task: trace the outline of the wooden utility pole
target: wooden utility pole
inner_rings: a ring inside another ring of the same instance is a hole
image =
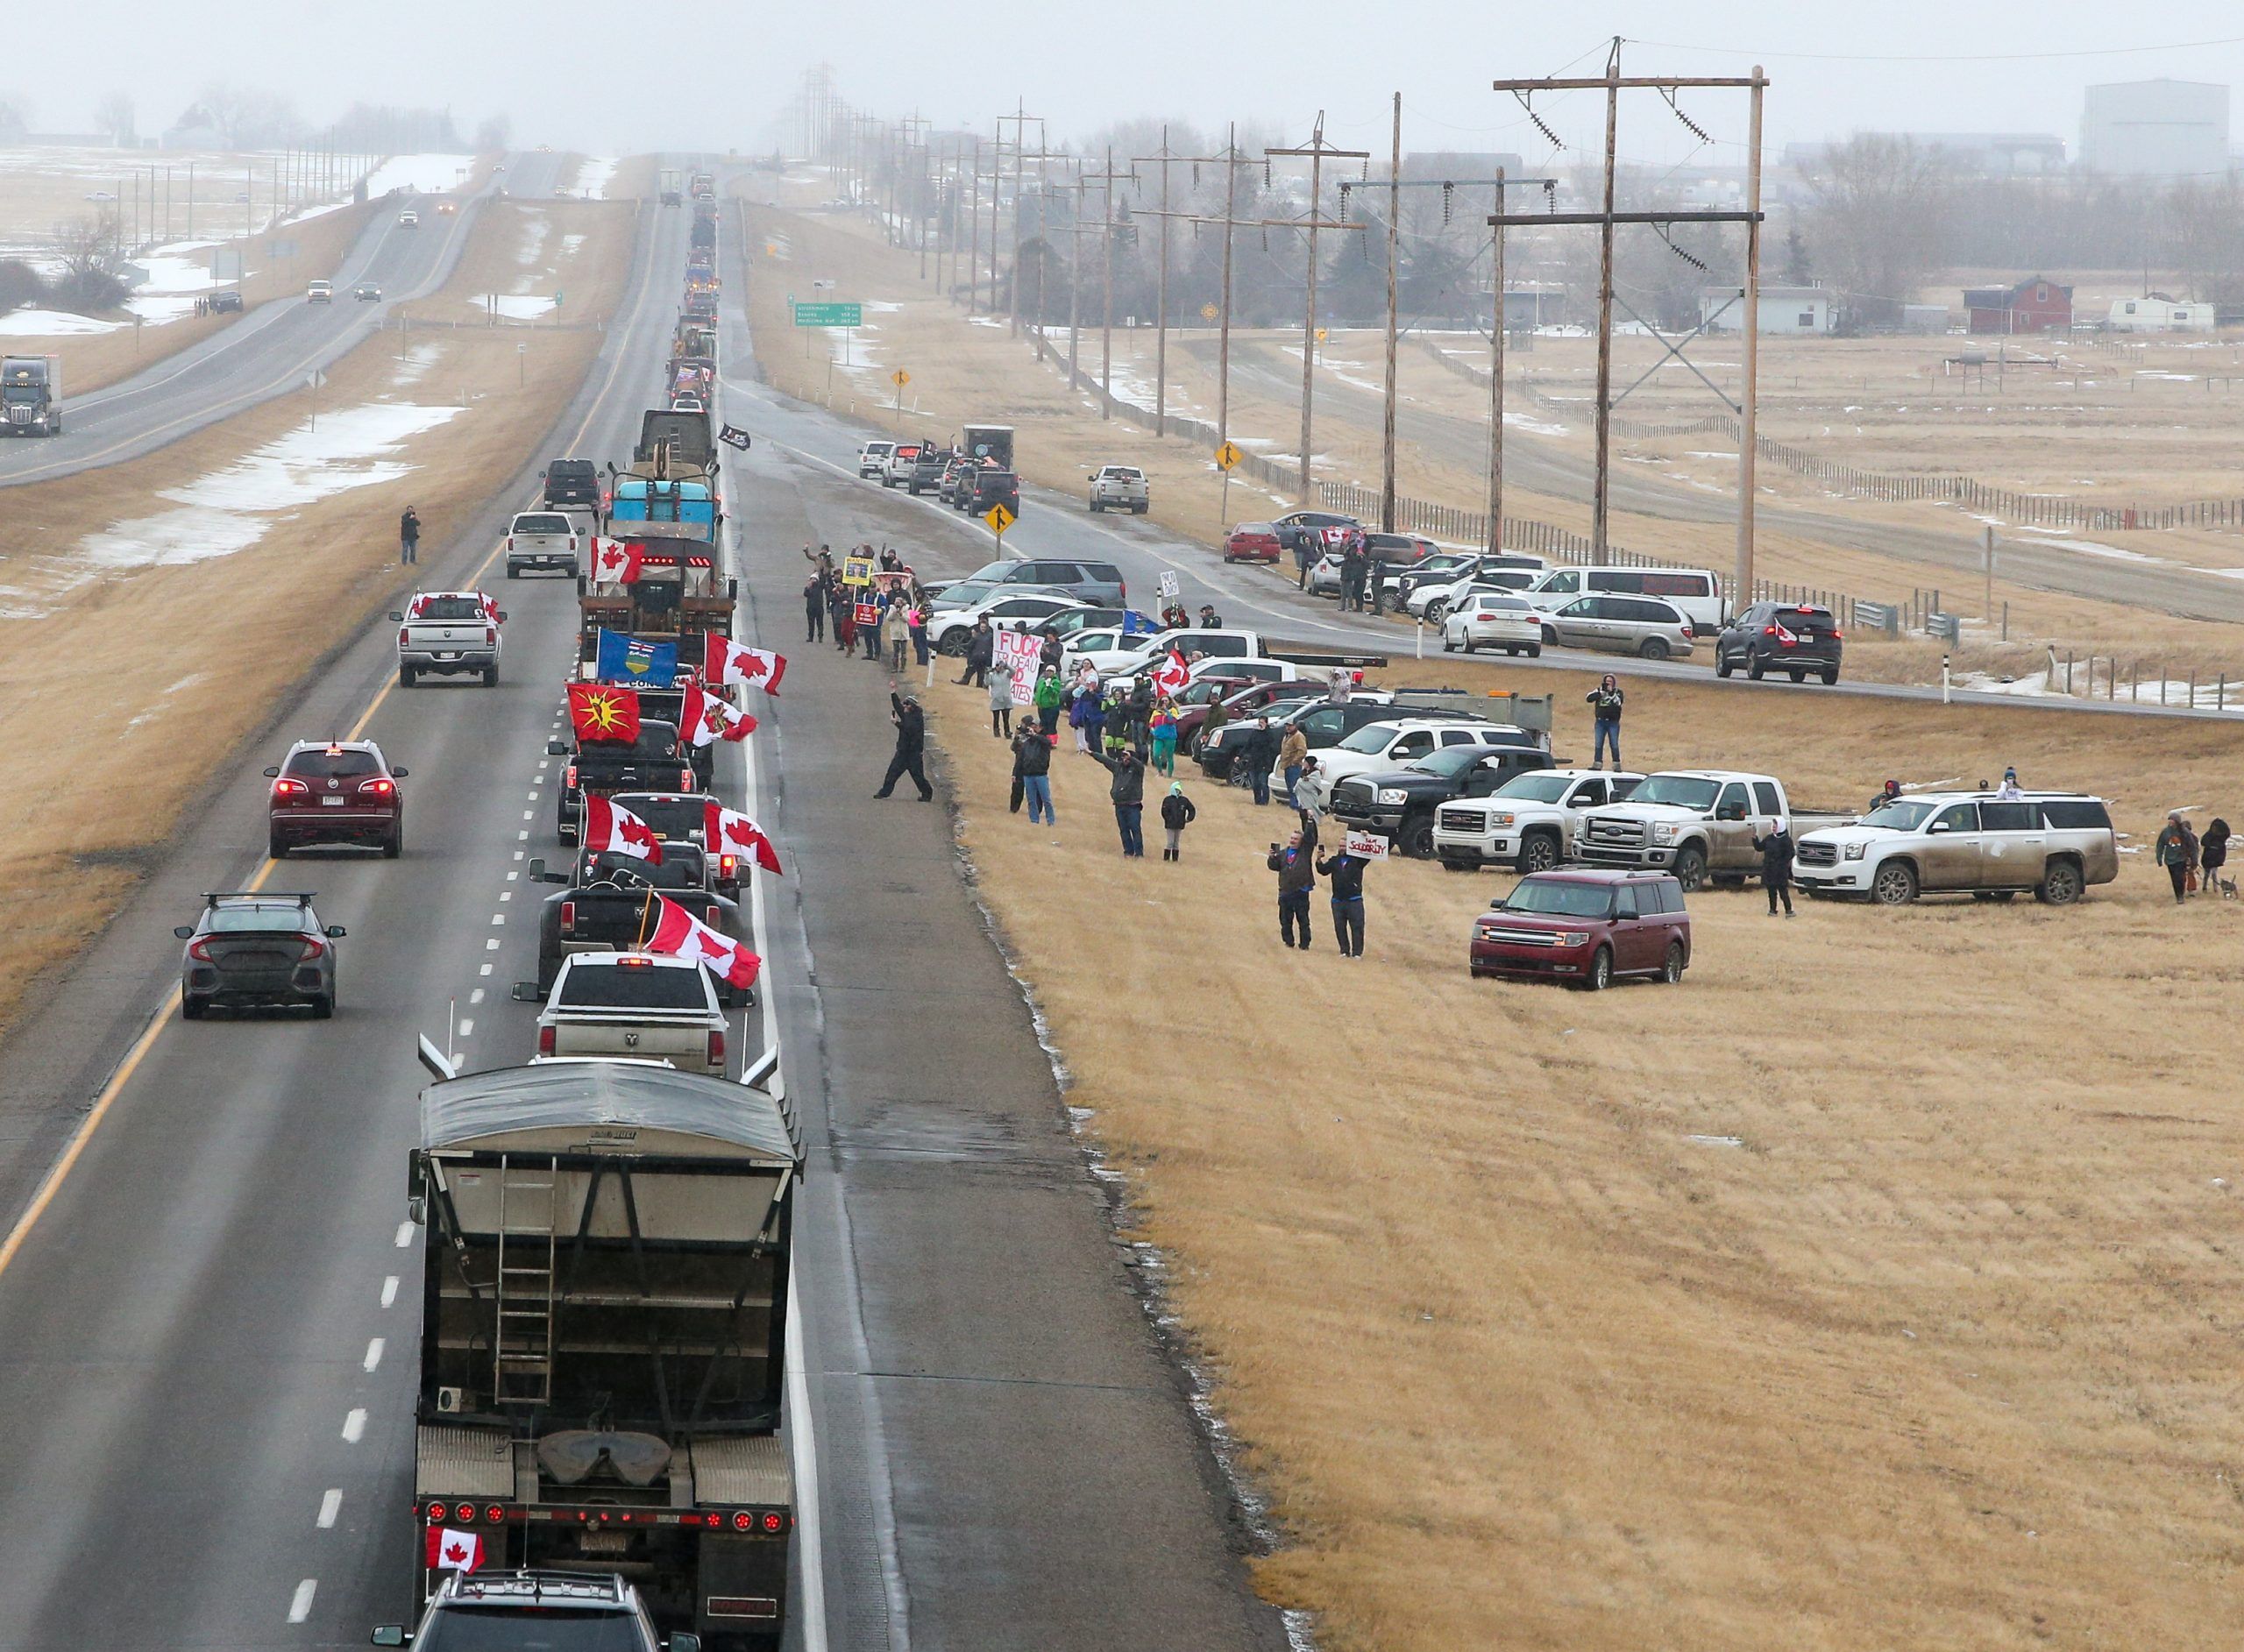
[[[1002,146],[1002,126],[1008,119],[1015,124],[1013,191],[1015,209],[1013,276],[1011,284],[1010,336],[1019,337],[1021,316],[1019,266],[1025,230],[1020,209],[1026,159],[1026,124],[1033,120],[1040,124],[1039,159],[1040,178],[1044,144],[1041,117],[1028,117],[1025,111],[1025,103],[1018,102],[1014,116],[999,117],[1000,142]],[[998,239],[997,203],[993,199],[992,247],[993,301],[995,291]]]
[[[1323,138],[1324,111],[1318,111],[1308,145],[1266,148],[1266,158],[1308,156],[1311,160],[1310,198],[1306,219],[1263,220],[1264,224],[1304,230],[1307,237],[1303,380],[1299,464],[1299,499],[1305,507],[1313,501],[1312,459],[1314,368],[1316,351],[1316,304],[1318,268],[1317,239],[1320,230],[1353,228],[1340,220],[1325,220],[1322,214],[1323,164],[1326,159],[1368,160],[1369,152],[1346,151],[1327,145]]]
[[[1168,154],[1165,139],[1162,156],[1137,158],[1142,160],[1192,164],[1196,167],[1203,164],[1225,166],[1226,184],[1225,213],[1218,218],[1163,209],[1141,214],[1161,219],[1165,248],[1169,220],[1177,218],[1195,225],[1220,225],[1224,230],[1221,291],[1216,314],[1219,330],[1218,447],[1228,442],[1228,362],[1233,268],[1233,232],[1237,227],[1261,224],[1260,219],[1240,220],[1236,216],[1236,182],[1239,167],[1250,163],[1236,146],[1236,123],[1228,130],[1225,151],[1218,156],[1176,156]],[[1165,333],[1159,346],[1165,362]],[[1168,256],[1163,252],[1164,273]],[[1165,381],[1161,394],[1165,398]],[[1165,400],[1161,409],[1165,415]]]
[[[1608,538],[1611,397],[1611,339],[1617,146],[1618,81],[1621,39],[1616,36],[1608,56],[1600,249],[1599,326],[1596,358],[1595,457],[1592,519],[1593,558],[1601,563],[1607,559]]]
[[[1752,67],[1750,103],[1748,157],[1747,244],[1742,344],[1742,372],[1739,456],[1739,500],[1735,573],[1736,601],[1741,607],[1750,601],[1756,549],[1758,375],[1763,117],[1765,82],[1761,65]]]
[[[1494,296],[1492,320],[1491,389],[1487,549],[1493,556],[1502,549],[1503,437],[1505,347],[1507,329],[1505,236],[1502,221],[1506,209],[1506,168],[1496,168],[1495,216],[1498,221],[1492,224],[1492,282]]]
[[[1166,436],[1166,337],[1168,312],[1168,280],[1170,263],[1170,200],[1169,169],[1172,163],[1182,158],[1175,156],[1169,147],[1168,126],[1163,124],[1161,149],[1156,155],[1133,157],[1133,165],[1158,163],[1161,168],[1160,231],[1156,305],[1156,390],[1154,413],[1156,436]]]
[[[1111,331],[1113,315],[1113,264],[1117,227],[1114,217],[1114,183],[1126,177],[1135,186],[1138,181],[1134,170],[1123,174],[1115,173],[1112,146],[1108,146],[1104,172],[1095,176],[1103,185],[1104,217],[1102,232],[1104,244],[1102,288],[1103,308],[1102,334],[1101,418],[1111,419]]]
[[[1396,407],[1397,389],[1399,218],[1402,157],[1402,94],[1397,90],[1393,98],[1393,132],[1387,223],[1387,315],[1384,346],[1384,395],[1381,527],[1382,532],[1394,533],[1395,525]]]

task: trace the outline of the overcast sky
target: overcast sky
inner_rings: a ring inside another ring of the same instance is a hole
[[[9,9],[0,91],[26,99],[40,130],[83,130],[101,94],[120,89],[137,99],[144,132],[160,129],[213,78],[284,90],[316,122],[356,101],[450,105],[465,130],[496,110],[512,115],[518,141],[605,152],[763,145],[807,66],[832,62],[842,94],[858,108],[982,127],[1019,96],[1059,141],[1130,116],[1172,116],[1216,126],[1232,117],[1303,129],[1322,107],[1332,140],[1356,148],[1384,147],[1388,95],[1404,93],[1408,148],[1510,149],[1542,162],[1552,152],[1512,102],[1487,89],[1495,77],[1596,72],[1611,34],[1627,37],[1626,70],[1737,74],[1758,59],[1771,74],[1767,137],[1772,146],[1860,129],[2052,131],[2076,146],[2084,84],[2164,75],[2233,83],[2244,72],[2244,15],[2219,5],[2152,11],[2058,0],[2023,11],[1900,0],[1847,10],[1759,0],[1500,6],[1412,0],[1371,7],[1310,0],[1278,6],[1194,0],[983,4],[951,10],[844,0],[813,5],[613,4],[611,0],[388,0],[364,8],[279,0],[80,0],[74,5]],[[1623,119],[1623,152],[1672,163],[1698,142],[1649,96]],[[1741,103],[1700,92],[1683,107],[1717,141],[1702,157],[1734,162],[1745,132]],[[1569,142],[1596,143],[1594,96],[1579,95],[1551,117]],[[2113,51],[2116,40],[2162,49]]]

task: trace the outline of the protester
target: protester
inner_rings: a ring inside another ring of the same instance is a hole
[[[1753,837],[1753,846],[1762,855],[1762,880],[1767,894],[1769,916],[1776,917],[1780,897],[1786,919],[1795,916],[1790,886],[1796,847],[1786,821],[1778,817],[1771,820],[1769,833]]]
[[[421,523],[415,507],[409,506],[402,512],[400,521],[401,565],[417,564],[417,551],[421,531]]]
[[[1118,684],[1107,691],[1103,701],[1103,747],[1104,755],[1111,758],[1129,745],[1130,715],[1126,691]]]
[[[1383,557],[1374,557],[1369,559],[1369,581],[1370,613],[1374,618],[1382,615],[1389,570],[1387,563]]]
[[[1040,667],[1051,669],[1056,672],[1065,660],[1065,644],[1057,633],[1047,633],[1040,646],[1039,659]]]
[[[1594,711],[1594,752],[1591,768],[1596,769],[1609,741],[1612,768],[1617,769],[1621,762],[1620,728],[1625,695],[1613,673],[1603,675],[1599,688],[1584,697]]]
[[[1306,734],[1296,722],[1287,727],[1278,749],[1277,761],[1283,778],[1288,803],[1297,810],[1301,807],[1297,789],[1309,748]]]
[[[1031,824],[1056,825],[1048,777],[1052,748],[1037,731],[1024,724],[1013,737],[1015,786],[1026,796]]]
[[[1154,768],[1165,776],[1174,776],[1177,731],[1177,720],[1173,704],[1165,693],[1160,698],[1148,719],[1151,757]]]
[[[2013,801],[2022,800],[2024,794],[2020,785],[2015,767],[2007,767],[2005,771],[2001,785],[1996,795],[1998,799],[2003,801]]]
[[[869,587],[867,598],[877,605],[872,623],[861,625],[858,628],[863,642],[865,658],[877,663],[882,658],[882,631],[889,605],[886,598],[874,598]]]
[[[1203,604],[1198,612],[1198,627],[1204,629],[1221,629],[1224,622],[1211,604]]]
[[[1365,919],[1362,879],[1367,859],[1350,853],[1345,846],[1317,861],[1316,871],[1327,876],[1335,937],[1342,957],[1361,957],[1364,949]]]
[[[1871,798],[1864,812],[1871,812],[1900,800],[1902,796],[1900,783],[1897,778],[1889,778],[1885,782],[1881,791]]]
[[[1184,793],[1182,784],[1172,781],[1161,805],[1165,842],[1163,860],[1172,862],[1181,861],[1181,840],[1184,830],[1197,816],[1197,807]]]
[[[1291,834],[1283,847],[1273,842],[1265,864],[1278,874],[1279,927],[1284,945],[1308,950],[1311,940],[1310,897],[1315,886],[1315,854],[1317,838],[1313,822],[1304,819],[1301,830]]]
[[[1094,680],[1093,684],[1087,685],[1079,682],[1075,691],[1069,722],[1076,732],[1077,752],[1082,755],[1097,755],[1104,720],[1104,711]]]
[[[883,633],[888,646],[891,670],[900,672],[904,669],[906,653],[911,645],[910,608],[908,597],[899,590],[892,595],[883,621]]]
[[[1001,659],[993,662],[987,673],[987,682],[992,734],[994,737],[1009,739],[1012,733],[1011,718],[1013,705],[1013,670],[1009,662]]]
[[[1127,698],[1128,728],[1129,738],[1141,762],[1147,760],[1151,734],[1151,722],[1155,703],[1155,694],[1149,673],[1140,672],[1133,678]]]
[[[929,647],[927,633],[928,601],[915,583],[908,602],[905,617],[906,633],[913,653],[914,665],[924,669],[929,663]]]
[[[832,633],[837,649],[846,655],[854,649],[856,639],[853,595],[849,588],[838,584],[834,586],[831,605]]]
[[[925,715],[913,696],[891,691],[891,721],[897,727],[896,748],[876,798],[889,798],[898,777],[908,775],[920,788],[920,801],[932,801],[934,793],[924,772]]]
[[[1181,604],[1173,599],[1160,611],[1160,624],[1165,629],[1189,629],[1191,622],[1189,615]]]
[[[806,624],[806,642],[823,640],[827,606],[827,593],[820,576],[813,574],[806,582],[803,591]]]
[[[2225,864],[2231,831],[2225,819],[2216,817],[2210,823],[2200,840],[2199,854],[2203,890],[2210,896],[2220,893],[2219,872]]]
[[[1093,754],[1111,773],[1110,798],[1113,805],[1123,856],[1129,858],[1143,858],[1141,824],[1143,793],[1143,764],[1133,750],[1123,746],[1111,748],[1111,755]]]
[[[1256,805],[1266,805],[1269,801],[1268,774],[1277,745],[1277,737],[1271,730],[1268,716],[1261,715],[1243,736],[1241,745],[1234,758],[1234,767],[1243,763],[1246,767],[1246,783],[1252,791]]]
[[[959,685],[986,686],[986,672],[993,645],[989,642],[990,629],[986,616],[977,617],[967,638],[962,658],[962,676],[955,681]]]
[[[2169,812],[2166,825],[2162,828],[2155,843],[2154,861],[2167,869],[2177,904],[2182,904],[2186,898],[2190,880],[2198,858],[2198,843],[2179,809]]]

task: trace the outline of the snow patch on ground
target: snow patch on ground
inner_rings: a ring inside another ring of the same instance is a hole
[[[444,193],[455,189],[475,163],[473,155],[427,153],[390,157],[369,176],[366,185],[370,198],[401,189],[420,193]]]
[[[580,164],[568,193],[585,199],[605,199],[607,190],[618,167],[619,162],[615,158],[588,157]]]
[[[409,346],[404,357],[397,364],[390,376],[393,386],[401,388],[418,383],[443,358],[444,351],[442,344],[430,343]]]
[[[526,269],[538,266],[552,227],[549,214],[541,209],[531,209],[524,216],[524,233],[515,255],[515,263]]]
[[[115,330],[125,323],[59,311],[23,308],[0,316],[0,335],[39,338],[96,335]]]
[[[550,295],[530,294],[497,294],[489,301],[489,309],[502,318],[515,320],[533,320],[551,311],[555,307],[555,300]],[[485,300],[471,300],[478,308],[485,308]]]
[[[207,253],[216,242],[169,244],[130,261],[147,273],[146,279],[138,284],[125,308],[149,324],[163,324],[194,314],[196,297],[226,285],[212,275]]]

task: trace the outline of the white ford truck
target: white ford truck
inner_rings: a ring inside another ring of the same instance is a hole
[[[573,578],[580,571],[578,553],[579,535],[577,526],[569,515],[557,510],[517,513],[511,520],[505,542],[506,575],[511,579],[530,571],[561,571]]]
[[[1441,805],[1435,812],[1434,852],[1445,868],[1472,872],[1485,865],[1508,865],[1523,873],[1550,870],[1573,857],[1580,824],[1588,811],[1627,799],[1644,776],[1574,768],[1517,773],[1488,797],[1460,799]]]
[[[1758,876],[1762,861],[1753,841],[1778,822],[1787,823],[1795,838],[1808,828],[1839,824],[1851,816],[1796,814],[1781,783],[1771,776],[1734,771],[1666,771],[1646,776],[1622,802],[1588,812],[1578,830],[1575,858],[1594,864],[1670,871],[1687,891],[1708,881],[1735,886]]]
[[[397,639],[400,685],[411,687],[421,675],[479,675],[486,687],[497,684],[501,649],[501,628],[507,616],[486,594],[478,592],[416,593],[405,610],[390,612],[389,619],[399,626]]]
[[[1149,507],[1149,485],[1144,471],[1136,466],[1108,464],[1092,472],[1088,496],[1089,511],[1097,514],[1111,509],[1121,509],[1144,515]]]
[[[678,1070],[723,1077],[727,1070],[727,1023],[712,978],[698,961],[639,952],[594,952],[573,954],[563,960],[550,996],[540,995],[536,981],[516,982],[511,995],[516,1001],[545,1003],[538,1019],[537,1053],[541,1058],[598,1057],[633,1059],[663,1063]]]

